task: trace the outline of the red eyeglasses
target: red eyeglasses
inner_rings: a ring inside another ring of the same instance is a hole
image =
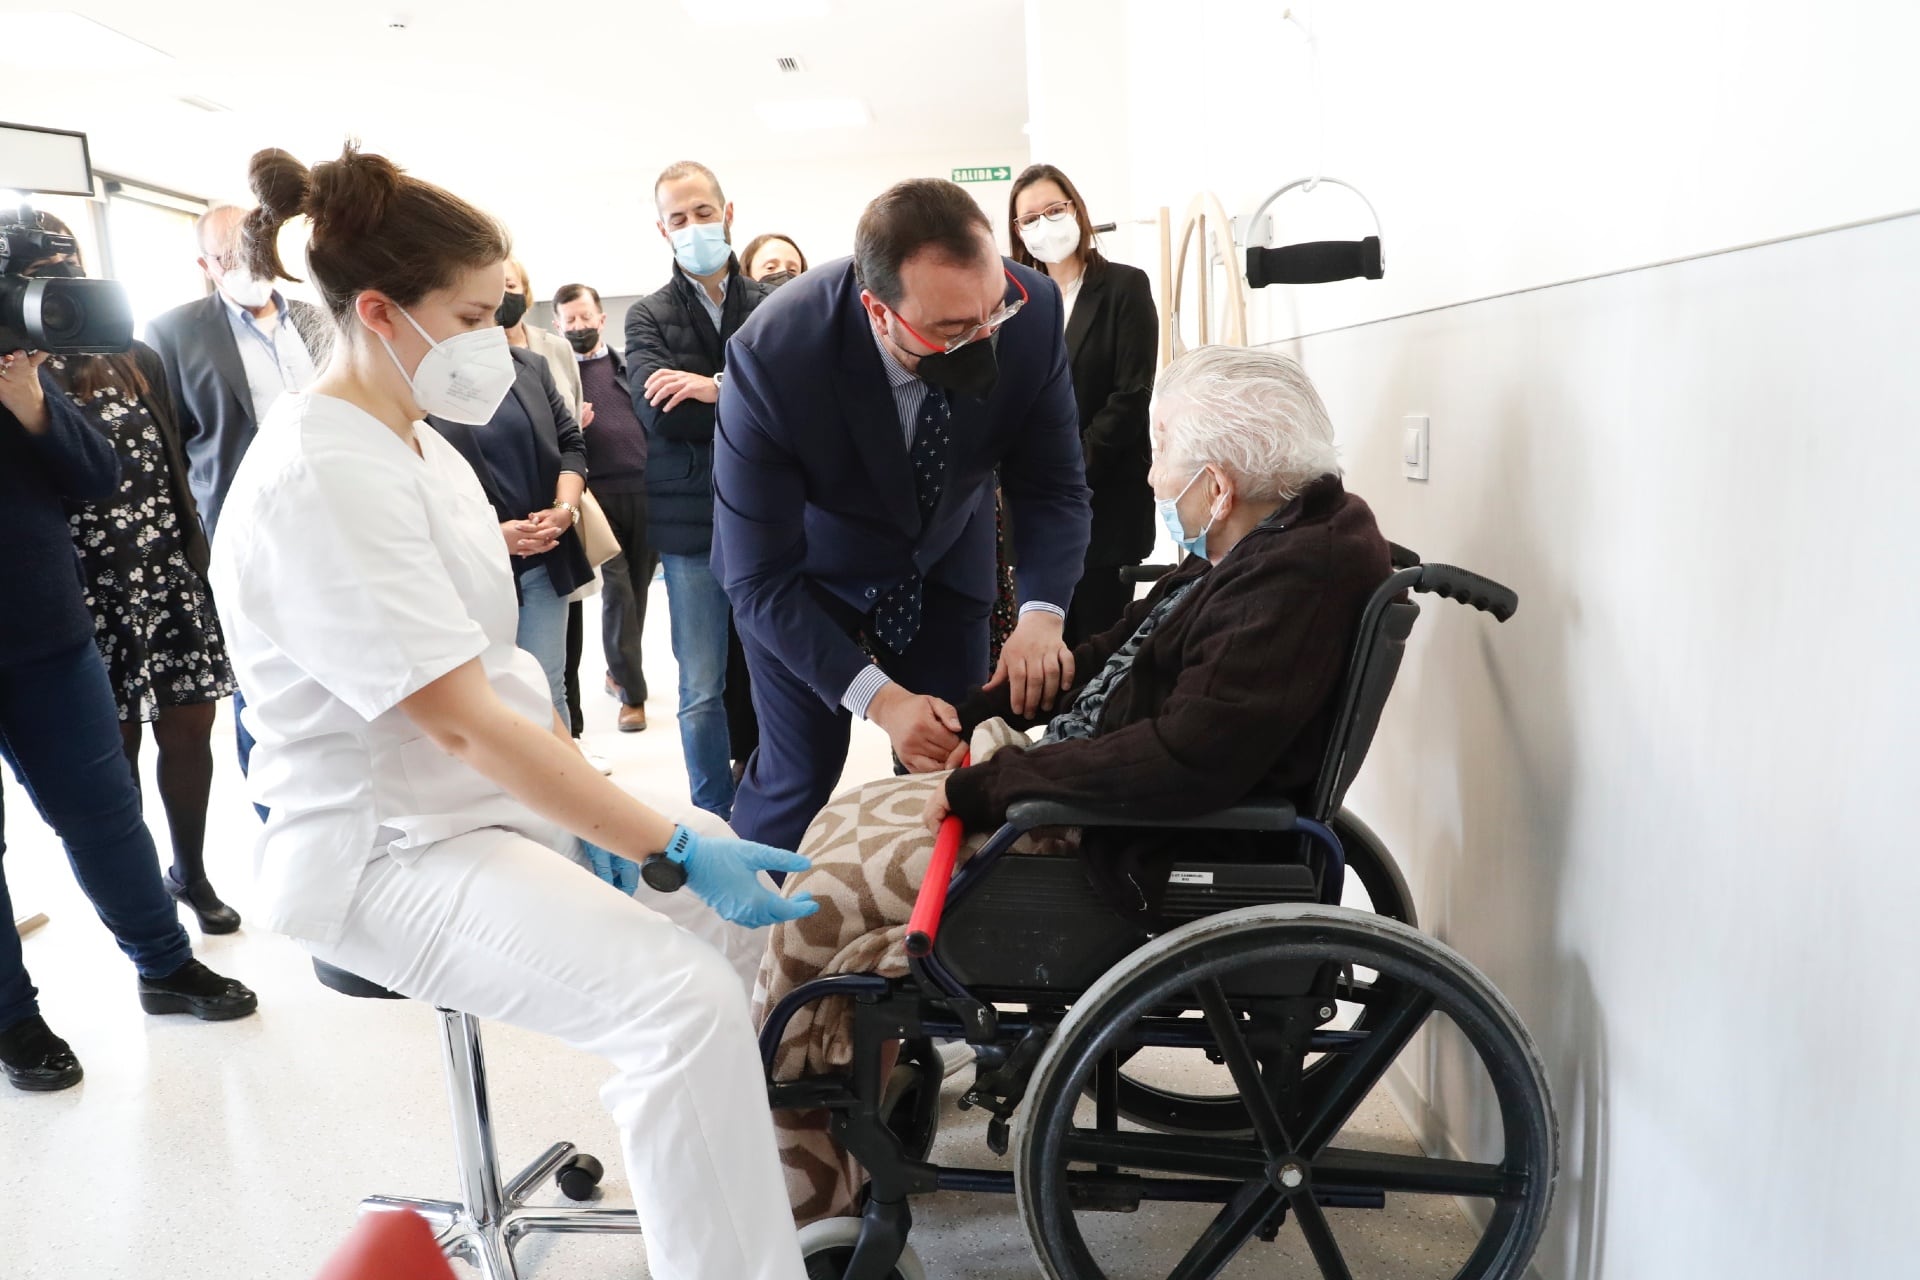
[[[896,309],[889,307],[909,334],[923,345],[943,354],[950,353],[973,342],[992,336],[1029,302],[1029,292],[1009,270],[1006,275],[1020,294],[1019,299],[1005,304],[984,322],[965,331],[955,338],[944,343],[930,340],[917,332]]]

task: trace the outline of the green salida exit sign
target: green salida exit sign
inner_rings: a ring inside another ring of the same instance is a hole
[[[1012,181],[1013,174],[1010,166],[984,166],[986,167],[958,168],[952,170],[952,180],[957,183],[983,183]]]

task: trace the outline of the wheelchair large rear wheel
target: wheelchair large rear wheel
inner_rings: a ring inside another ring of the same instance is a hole
[[[1207,1280],[1247,1276],[1348,1278],[1355,1274],[1341,1240],[1363,1253],[1354,1215],[1412,1196],[1438,1207],[1454,1238],[1431,1250],[1434,1280],[1521,1280],[1548,1217],[1557,1167],[1557,1139],[1544,1072],[1525,1029],[1503,995],[1461,956],[1404,924],[1342,907],[1281,905],[1246,908],[1195,922],[1140,947],[1074,1004],[1037,1066],[1015,1130],[1016,1190],[1022,1216],[1045,1274],[1053,1280]],[[1249,1137],[1168,1135],[1126,1126],[1082,1099],[1105,1065],[1145,1037],[1165,1034],[1171,1010],[1194,1009],[1246,1101],[1255,1132]],[[1492,1114],[1471,1158],[1445,1159],[1391,1152],[1389,1138],[1349,1124],[1421,1032],[1426,1033],[1411,1077],[1429,1079],[1429,1061],[1444,1064],[1451,1087],[1480,1090]],[[1392,981],[1363,1032],[1326,1033],[1318,1024],[1329,974],[1369,969]],[[1304,1079],[1310,1051],[1329,1065]],[[1464,1225],[1447,1201],[1472,1209]],[[1281,990],[1274,975],[1300,975]],[[1138,1209],[1137,1220],[1110,1216]]]
[[[1219,1092],[1206,1092],[1181,1060],[1195,1055],[1153,1050],[1122,1065],[1112,1086],[1114,1105],[1122,1118],[1159,1132],[1192,1135],[1252,1136],[1249,1116],[1224,1071],[1208,1073],[1219,1077]],[[1343,808],[1330,823],[1345,852],[1348,880],[1347,903],[1359,906],[1355,887],[1362,891],[1367,907],[1375,914],[1416,927],[1417,919],[1408,885],[1393,858],[1370,828]],[[1341,999],[1342,1027],[1363,1031],[1368,1017],[1366,1002]],[[1348,994],[1371,997],[1379,977],[1362,973],[1348,987]],[[1310,1073],[1321,1069],[1315,1062],[1307,1067]]]

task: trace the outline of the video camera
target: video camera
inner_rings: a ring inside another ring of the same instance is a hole
[[[24,350],[61,354],[109,354],[127,351],[133,341],[134,325],[129,298],[119,283],[57,275],[29,277],[26,271],[54,256],[78,252],[74,238],[47,229],[29,208],[0,208],[0,354]],[[84,135],[25,126],[0,124],[0,188],[92,196],[92,176]]]

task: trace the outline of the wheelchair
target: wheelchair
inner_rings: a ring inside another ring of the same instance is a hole
[[[908,932],[908,976],[835,975],[800,986],[770,1011],[760,1036],[772,1108],[828,1111],[833,1135],[869,1174],[861,1216],[815,1222],[800,1234],[810,1280],[921,1280],[926,1273],[909,1242],[913,1198],[941,1191],[1010,1194],[1048,1280],[1210,1280],[1214,1277],[1354,1276],[1339,1236],[1393,1195],[1459,1202],[1475,1240],[1434,1264],[1452,1280],[1521,1280],[1549,1217],[1558,1165],[1556,1122],[1540,1057],[1512,1006],[1468,961],[1418,930],[1405,881],[1382,843],[1341,805],[1372,740],[1420,609],[1408,593],[1448,597],[1505,621],[1519,604],[1507,587],[1394,546],[1394,570],[1367,602],[1337,701],[1337,718],[1308,809],[1259,796],[1186,821],[1132,818],[1122,797],[1099,810],[1030,800],[1010,807],[1005,824],[950,878],[937,851]],[[1402,1056],[1419,1059],[1422,1034],[1466,1053],[1497,1117],[1447,1159],[1387,1150],[1373,1136],[1342,1133]],[[1098,898],[1078,858],[1004,856],[1025,832],[1059,826],[1191,832],[1174,862],[1157,935]],[[792,1016],[812,1000],[850,996],[854,1055],[845,1074],[774,1082],[773,1055]],[[975,1049],[974,1077],[959,1105],[988,1112],[987,1147],[1011,1169],[931,1164],[941,1098],[940,1039],[963,1039]],[[1258,843],[1257,857],[1208,847],[1210,833]],[[1349,875],[1365,888],[1372,912],[1339,906]],[[1155,1216],[1103,1230],[1097,1224],[1146,1211]],[[900,1065],[884,1066],[895,1041]]]

